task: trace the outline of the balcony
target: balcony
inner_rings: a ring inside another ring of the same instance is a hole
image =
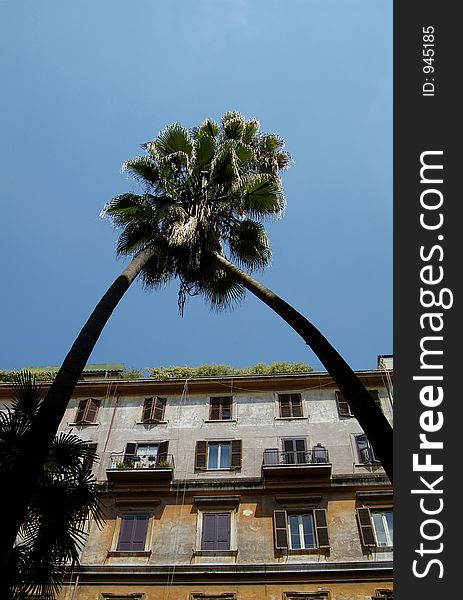
[[[174,459],[173,455],[167,454],[163,454],[156,456],[127,454],[123,452],[111,454],[108,468],[107,469],[107,476],[109,481],[136,480],[171,480],[173,476],[174,464]]]
[[[299,478],[304,475],[317,478],[319,477],[323,478],[331,476],[332,466],[329,460],[329,455],[327,449],[322,446],[317,446],[309,451],[301,451],[281,452],[277,449],[268,449],[264,451],[262,467],[265,478]]]

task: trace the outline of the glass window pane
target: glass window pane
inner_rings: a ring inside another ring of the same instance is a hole
[[[217,444],[209,444],[208,447],[208,469],[217,469],[218,467],[218,457],[219,445]]]
[[[231,463],[230,458],[230,444],[228,443],[226,444],[220,444],[220,468],[230,468]]]
[[[304,548],[315,548],[315,539],[314,534],[313,519],[311,514],[301,515],[302,522],[304,541]]]
[[[290,535],[290,543],[291,549],[301,549],[301,543],[299,529],[299,515],[289,515],[288,520]]]
[[[388,544],[386,534],[384,527],[383,518],[383,512],[375,512],[371,513],[376,535],[378,546],[387,546]]]
[[[385,517],[391,543],[392,545],[393,543],[393,511],[389,511],[385,513]]]

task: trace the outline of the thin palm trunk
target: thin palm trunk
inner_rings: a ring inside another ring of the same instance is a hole
[[[338,387],[366,435],[391,482],[393,481],[392,439],[392,428],[381,410],[355,373],[336,350],[321,333],[318,329],[296,310],[273,292],[244,272],[219,254],[215,254],[215,260],[224,270],[232,274],[252,293],[273,310],[295,330],[318,357]]]
[[[22,449],[13,468],[2,475],[3,492],[0,496],[0,514],[4,515],[0,545],[0,591],[5,591],[2,587],[8,579],[8,559],[21,525],[26,517],[28,505],[38,485],[39,479],[54,438],[76,385],[102,331],[113,311],[129,287],[153,254],[152,250],[144,250],[138,254],[110,286],[84,325],[61,366],[42,403],[33,426],[24,441]]]

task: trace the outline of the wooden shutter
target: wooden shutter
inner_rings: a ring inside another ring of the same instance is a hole
[[[95,423],[96,417],[100,404],[100,400],[92,398],[87,399],[87,405],[84,417],[84,421],[87,423]]]
[[[197,441],[195,451],[195,469],[201,469],[203,470],[207,468],[207,442],[203,441]]]
[[[209,416],[210,420],[219,420],[221,411],[220,408],[221,408],[220,403],[221,398],[210,398],[210,414]]]
[[[376,546],[376,542],[372,523],[371,519],[370,510],[367,508],[358,508],[357,511],[357,516],[360,529],[362,544],[367,547]]]
[[[313,512],[314,516],[315,526],[317,534],[318,546],[320,548],[329,548],[330,546],[328,533],[326,513],[326,509],[315,509]]]
[[[216,529],[216,514],[208,513],[203,514],[202,531],[202,539],[201,550],[217,550]]]
[[[122,519],[117,551],[141,551],[145,549],[146,536],[148,523],[148,514],[134,514],[132,515],[124,515]]]
[[[81,400],[79,403],[76,416],[75,419],[75,423],[80,423],[83,421],[86,409],[87,404],[87,400]]]
[[[201,548],[204,550],[230,550],[230,513],[203,513],[203,520],[202,539]]]
[[[231,468],[240,469],[242,465],[242,440],[231,440]]]
[[[148,522],[148,514],[138,514],[140,515],[135,515],[133,531],[132,546],[132,550],[136,551],[145,550],[146,537]]]
[[[125,467],[129,466],[129,463],[135,460],[135,456],[137,445],[136,443],[127,443],[126,446],[123,463]]]
[[[279,395],[279,399],[280,417],[286,418],[291,416],[291,409],[289,397],[288,395]]]
[[[287,516],[287,512],[284,510],[274,510],[274,530],[275,548],[280,549],[284,549],[288,548],[288,535]]]
[[[303,416],[302,411],[302,398],[300,394],[291,394],[290,396],[291,410],[291,416],[296,417],[301,417]]]
[[[158,452],[157,456],[158,460],[167,460],[168,450],[169,441],[164,441],[159,444]]]
[[[153,410],[154,398],[152,397],[148,398],[145,398],[142,416],[142,420],[143,422],[150,421],[152,418],[152,412]]]
[[[163,421],[166,403],[167,398],[155,397],[154,400],[154,409],[152,415],[152,419],[156,421]]]
[[[97,443],[88,443],[87,445],[88,453],[83,462],[83,466],[84,470],[89,471],[91,471],[94,463],[96,461],[96,457]]]
[[[230,513],[221,513],[216,515],[217,519],[217,550],[230,550]]]
[[[348,404],[344,398],[343,394],[339,391],[336,391],[336,399],[338,411],[339,416],[348,417],[352,416],[349,405]]]

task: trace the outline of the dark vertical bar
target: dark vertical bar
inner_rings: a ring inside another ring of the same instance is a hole
[[[462,414],[458,376],[462,366],[458,349],[461,326],[461,270],[459,266],[461,229],[458,213],[462,200],[457,185],[463,152],[457,146],[461,133],[460,99],[457,89],[460,67],[458,53],[461,36],[461,27],[455,3],[424,0],[396,1],[394,7],[394,283],[395,317],[394,321],[395,477],[395,590],[397,598],[417,597],[424,600],[453,595],[451,590],[458,589],[457,541],[460,537],[457,507],[459,480],[456,461],[462,448],[456,446]]]

